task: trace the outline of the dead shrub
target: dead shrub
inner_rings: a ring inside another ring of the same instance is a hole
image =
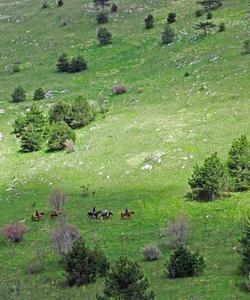
[[[2,234],[6,241],[9,242],[19,243],[20,242],[23,240],[23,237],[27,230],[25,226],[20,224],[6,224],[2,229]]]
[[[67,153],[71,153],[75,152],[75,145],[73,141],[71,140],[66,140],[65,145],[65,149]]]
[[[113,94],[122,94],[127,92],[127,87],[124,85],[116,85],[118,86],[113,86],[112,89]]]
[[[157,245],[152,243],[153,244],[150,244],[144,247],[142,252],[145,259],[151,261],[160,259],[161,255],[161,252]]]
[[[189,239],[190,230],[188,222],[188,218],[184,215],[178,215],[173,222],[169,223],[166,229],[166,232],[169,239],[170,244],[175,247],[180,246],[186,245],[187,243],[188,237]]]
[[[54,210],[59,211],[59,210],[62,211],[65,203],[68,201],[68,195],[66,193],[59,189],[54,189],[56,190],[53,190],[49,198],[50,203]]]

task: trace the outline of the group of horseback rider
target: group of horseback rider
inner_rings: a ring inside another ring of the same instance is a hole
[[[95,205],[92,210],[92,212],[89,212],[88,215],[90,218],[95,218],[97,219],[99,217],[109,219],[112,214],[113,216],[113,212],[106,209],[103,211],[97,211]],[[124,213],[121,213],[125,216],[129,216],[129,211],[127,207],[126,206]]]

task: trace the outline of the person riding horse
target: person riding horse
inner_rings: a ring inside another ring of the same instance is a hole
[[[97,217],[97,213],[96,208],[94,205],[92,212],[93,216],[96,217]]]
[[[128,216],[129,211],[127,207],[125,209],[125,216]]]
[[[37,217],[41,216],[40,215],[37,209],[36,208],[35,216]]]

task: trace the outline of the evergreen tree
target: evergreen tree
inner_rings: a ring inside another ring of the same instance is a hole
[[[222,22],[218,25],[218,31],[221,32],[222,32],[226,30],[225,24],[226,23]]]
[[[196,23],[193,27],[195,28],[193,29],[199,30],[203,30],[204,34],[204,36],[207,36],[207,32],[213,28],[216,27],[212,22],[205,21],[207,22],[201,22],[197,24]]]
[[[43,89],[41,88],[37,88],[39,89],[36,89],[34,93],[33,100],[41,100],[45,98],[45,93]]]
[[[12,102],[20,102],[25,100],[26,98],[26,93],[23,87],[22,86],[18,86],[18,87],[14,89],[13,93],[11,94],[12,100]]]
[[[173,30],[170,25],[167,24],[165,27],[164,31],[163,31],[161,36],[162,44],[169,44],[173,42],[174,38],[175,35]]]
[[[41,147],[44,141],[43,132],[37,129],[35,125],[31,123],[27,126],[25,128],[23,132],[22,131],[21,142],[21,149],[25,152],[27,152],[38,151]]]
[[[168,15],[167,20],[168,24],[170,24],[176,22],[176,14],[172,12],[171,11]]]
[[[110,2],[109,4],[110,0],[93,0],[94,4],[97,6],[101,6],[102,13],[104,10],[105,6],[109,6]]]
[[[87,69],[87,64],[83,57],[81,55],[77,55],[79,56],[72,58],[68,71],[72,73],[79,72]]]
[[[198,251],[193,253],[190,251],[184,246],[179,246],[170,257],[170,259],[167,265],[167,268],[169,273],[169,277],[174,279],[175,278],[180,278],[194,276],[196,275],[203,270],[205,264],[202,256],[200,256]]]
[[[130,261],[127,257],[120,257],[106,277],[105,282],[104,294],[106,298],[126,300],[136,299],[137,300],[154,300],[154,293],[149,290],[149,285],[148,280],[144,276],[139,265],[135,262]]]
[[[113,3],[111,8],[111,12],[114,13],[116,13],[118,11],[118,7],[116,3]]]
[[[68,140],[72,140],[74,143],[76,138],[75,133],[64,121],[60,121],[62,122],[54,123],[52,124],[49,131],[48,144],[49,149],[52,150],[61,150],[65,148],[65,142]]]
[[[250,39],[245,41],[244,40],[243,47],[243,53],[246,54],[250,54]]]
[[[197,3],[198,4],[204,7],[204,9],[209,10],[215,9],[221,6],[222,5],[222,1],[220,0],[201,0],[197,1]]]
[[[146,29],[150,29],[153,28],[154,24],[154,18],[152,14],[150,14],[145,18],[144,23],[145,21],[145,27]]]
[[[231,175],[234,180],[235,186],[236,191],[240,191],[249,189],[250,187],[250,143],[245,135],[241,135],[239,138],[234,140],[230,150],[229,151],[229,155],[227,163],[229,170],[230,175]]]
[[[71,108],[70,105],[61,101],[58,101],[57,103],[52,106],[48,112],[49,117],[49,121],[50,123],[64,121],[67,123],[68,123],[70,111]]]
[[[202,166],[195,165],[194,170],[192,176],[188,179],[188,183],[192,190],[192,198],[199,200],[213,200],[217,198],[222,192],[224,188],[225,180],[225,174],[224,167],[218,157],[215,151],[210,157],[206,158]]]
[[[68,60],[68,55],[65,53],[63,53],[59,58],[57,64],[57,70],[61,72],[68,72],[70,67],[69,58]]]
[[[99,28],[97,33],[97,37],[99,41],[100,45],[106,45],[112,43],[112,34],[105,28]]]
[[[64,4],[63,0],[57,0],[57,5],[58,7],[62,7]]]
[[[209,11],[207,14],[207,19],[209,20],[213,18],[213,14]]]
[[[241,253],[242,257],[241,272],[242,270],[243,275],[247,275],[247,277],[250,273],[250,217],[248,217],[248,220],[246,224],[245,225],[244,231],[242,235],[242,237],[239,241],[241,244],[241,249],[239,252]]]
[[[108,22],[108,15],[106,13],[102,12],[98,14],[96,18],[98,24],[103,24]]]

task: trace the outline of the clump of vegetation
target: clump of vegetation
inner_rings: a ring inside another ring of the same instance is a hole
[[[63,102],[63,101],[59,101],[53,105],[48,112],[48,115],[49,121],[51,124],[55,122],[66,121],[64,122],[68,123],[69,116],[71,108],[72,107],[68,104]]]
[[[244,41],[242,49],[243,50],[243,54],[250,54],[250,39],[245,41]]]
[[[51,126],[49,131],[48,142],[48,148],[51,150],[61,150],[65,149],[65,142],[70,139],[73,141],[75,141],[76,135],[75,137],[75,133],[68,125],[68,124],[63,121],[59,121],[61,122],[53,123]]]
[[[63,0],[57,0],[57,5],[58,7],[62,7],[64,4]]]
[[[44,92],[43,88],[39,87],[41,88],[36,89],[34,93],[33,100],[41,100],[45,98],[45,90]]]
[[[23,152],[32,152],[40,150],[41,147],[44,141],[43,131],[42,131],[34,125],[36,124],[30,123],[32,124],[28,124],[23,131],[21,137],[21,148]]]
[[[206,18],[209,20],[213,18],[213,15],[211,11],[210,10],[207,14]]]
[[[65,204],[69,199],[68,195],[66,193],[59,189],[56,189],[52,191],[49,197],[49,200],[50,204],[54,210],[59,211],[59,210],[62,211]]]
[[[201,22],[197,24],[196,24],[192,27],[197,30],[203,30],[204,34],[204,36],[207,36],[208,31],[214,28],[215,26],[216,28],[215,24],[212,23],[214,22],[205,21],[207,22]]]
[[[111,13],[116,13],[118,11],[118,7],[116,3],[113,3],[111,7]]]
[[[23,87],[22,86],[18,86],[18,87],[14,89],[13,93],[11,94],[12,100],[12,102],[20,102],[25,100],[26,98],[26,93]]]
[[[108,22],[108,15],[106,13],[102,12],[98,14],[96,18],[98,24],[104,24]]]
[[[188,183],[192,189],[191,198],[198,200],[214,200],[220,196],[225,189],[225,179],[226,175],[224,166],[218,157],[215,151],[210,157],[206,158],[202,166],[195,165],[193,173],[191,178],[189,178]]]
[[[69,70],[67,70],[71,73],[74,73],[83,71],[87,69],[87,63],[81,55],[79,55],[77,56],[72,58],[72,59],[69,66]]]
[[[241,135],[239,138],[234,140],[232,144],[231,148],[229,151],[229,155],[227,163],[230,175],[232,176],[234,182],[234,186],[236,191],[241,191],[248,190],[250,187],[250,143],[245,135]]]
[[[67,54],[65,53],[63,53],[59,58],[57,64],[57,70],[61,72],[68,72],[70,67],[69,59]]]
[[[150,29],[153,28],[154,24],[154,18],[152,14],[150,14],[145,18],[144,23],[145,21],[145,27],[146,29]]]
[[[110,0],[93,0],[93,1],[96,6],[100,6],[101,8],[101,10],[103,13],[105,6],[109,6],[110,2]]]
[[[241,270],[241,271],[243,275],[248,277],[250,273],[250,217],[248,217],[248,221],[246,222],[245,227],[243,232],[242,237],[239,241],[241,245],[241,249],[239,251],[242,257]]]
[[[225,23],[223,22],[221,22],[218,26],[218,31],[221,32],[225,31],[226,29]]]
[[[28,275],[31,275],[40,273],[45,270],[45,255],[41,249],[37,247],[35,256],[29,262],[27,267],[27,271]]]
[[[139,265],[135,262],[131,261],[126,257],[121,257],[116,261],[115,265],[107,275],[105,279],[104,297],[98,297],[98,299],[107,299],[107,297],[117,299],[137,299],[154,300],[154,293],[149,290],[149,284],[147,279],[144,275]]]
[[[17,73],[21,71],[21,69],[19,65],[18,64],[14,64],[12,68],[13,73]]]
[[[94,254],[96,260],[97,266],[97,274],[101,277],[105,276],[109,270],[110,268],[110,264],[107,258],[104,253],[100,248],[97,247],[92,250]]]
[[[99,41],[100,45],[107,45],[112,43],[112,34],[105,28],[99,28],[97,32],[97,37]]]
[[[113,86],[112,89],[112,93],[115,94],[122,94],[127,92],[127,87],[124,85],[115,85],[117,86]]]
[[[73,141],[71,140],[66,140],[65,145],[65,149],[67,153],[71,153],[75,152],[75,145]]]
[[[169,24],[167,24],[164,29],[164,30],[161,35],[161,38],[162,44],[169,44],[173,42],[174,40],[175,35],[173,30]]]
[[[199,9],[195,11],[195,16],[197,17],[201,17],[203,15],[203,11]]]
[[[188,220],[186,216],[184,215],[178,215],[175,219],[175,220],[169,223],[166,229],[166,235],[168,236],[169,242],[171,246],[176,248],[180,246],[183,246],[187,244],[187,241],[190,235],[190,230]]]
[[[203,257],[201,256],[200,255],[198,251],[194,252],[194,253],[189,250],[184,246],[179,246],[173,253],[170,257],[170,259],[167,265],[167,268],[169,273],[169,277],[173,279],[176,278],[180,278],[193,276],[197,275],[201,272],[203,271],[205,265]]]
[[[27,230],[25,226],[20,224],[8,224],[4,226],[1,231],[4,238],[7,242],[18,243],[22,241],[25,233],[27,232]]]
[[[101,266],[109,269],[109,264],[106,263],[106,258],[104,264],[104,259],[105,255],[98,250],[98,256],[97,254],[97,250],[92,250],[86,246],[82,238],[80,236],[73,244],[72,248],[63,258],[63,264],[66,275],[67,281],[69,286],[78,285],[82,285],[90,283],[95,281],[97,276],[100,271]],[[106,273],[108,269],[101,271]]]
[[[48,8],[49,6],[48,2],[46,1],[45,0],[42,4],[41,8],[44,9]]]
[[[176,22],[176,13],[170,12],[168,15],[167,20],[168,24],[170,24]]]
[[[142,253],[145,259],[149,261],[157,260],[160,259],[161,255],[161,251],[160,250],[156,244],[151,243],[151,244],[148,245],[144,247]]]

